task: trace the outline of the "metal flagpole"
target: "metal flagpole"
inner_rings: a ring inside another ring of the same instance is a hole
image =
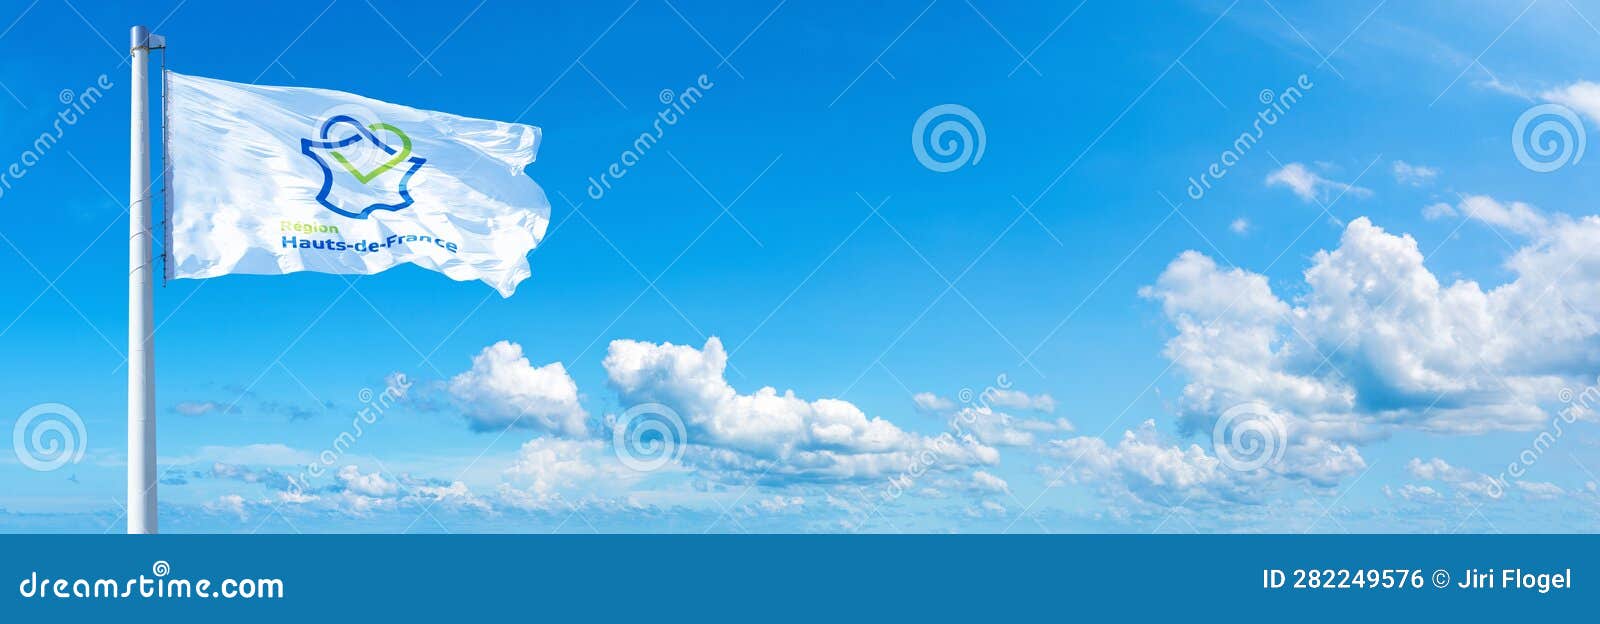
[[[150,219],[150,161],[148,95],[148,58],[150,49],[165,47],[160,38],[151,36],[145,26],[134,26],[131,32],[131,71],[130,194],[128,336],[128,431],[127,532],[131,534],[152,534],[157,532],[156,449],[156,425],[154,405],[152,334],[152,249]]]

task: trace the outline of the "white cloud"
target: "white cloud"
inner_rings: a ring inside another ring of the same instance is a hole
[[[762,499],[757,502],[757,507],[764,512],[771,514],[780,513],[788,511],[796,511],[803,507],[805,503],[805,498],[798,496],[789,496],[776,495]]]
[[[1006,493],[1010,491],[1008,483],[1003,479],[985,471],[979,470],[973,472],[972,477],[973,486],[980,491],[995,493]]]
[[[355,465],[348,465],[341,468],[337,473],[336,477],[346,490],[365,496],[379,498],[392,496],[399,492],[399,485],[385,478],[381,473],[362,474]]]
[[[1392,165],[1391,171],[1396,181],[1402,184],[1413,186],[1422,186],[1431,182],[1438,176],[1438,169],[1423,165],[1415,165],[1402,160],[1395,160]]]
[[[839,481],[876,479],[901,473],[920,463],[932,463],[926,467],[940,471],[998,462],[998,451],[970,437],[929,437],[907,432],[887,420],[868,416],[851,403],[836,399],[803,400],[790,391],[780,393],[769,385],[749,394],[739,394],[723,377],[728,358],[721,341],[712,336],[701,350],[690,346],[618,340],[611,343],[603,364],[623,406],[660,402],[675,411],[685,422],[689,447],[683,460],[715,475],[798,481]]]
[[[978,407],[991,408],[995,407],[1051,413],[1057,409],[1057,401],[1050,394],[1031,394],[1015,389],[990,387],[975,396],[966,396],[962,402]],[[919,392],[912,397],[919,411],[927,413],[948,413],[956,411],[959,406],[956,402],[929,392]],[[963,389],[963,394],[967,395],[971,392]]]
[[[526,358],[520,345],[505,341],[500,341],[484,349],[474,357],[472,367],[449,381],[448,390],[469,419],[472,426],[477,430],[498,431],[512,425],[573,437],[585,437],[587,412],[579,404],[577,385],[559,361],[535,368]]]
[[[1373,194],[1370,189],[1328,179],[1312,171],[1301,163],[1292,162],[1269,174],[1266,180],[1267,186],[1280,186],[1288,188],[1297,196],[1307,202],[1316,201],[1326,203],[1336,196],[1346,194],[1363,197]]]
[[[1435,458],[1425,461],[1419,458],[1413,458],[1406,465],[1407,472],[1414,478],[1431,481],[1436,480],[1454,482],[1471,479],[1477,474],[1468,470],[1453,466],[1441,458]]]
[[[1251,224],[1248,219],[1241,217],[1235,219],[1230,223],[1229,228],[1233,233],[1242,236],[1247,234],[1251,228]]]
[[[1051,441],[1047,454],[1063,462],[1058,470],[1042,469],[1059,474],[1064,481],[1092,485],[1113,496],[1127,496],[1147,504],[1171,507],[1191,502],[1255,502],[1261,493],[1247,486],[1242,478],[1250,476],[1230,472],[1213,456],[1197,445],[1183,447],[1160,440],[1153,420],[1147,420],[1137,429],[1124,432],[1122,438],[1114,445],[1098,437],[1080,437]]]
[[[1499,478],[1451,464],[1440,458],[1425,460],[1414,458],[1406,464],[1406,470],[1412,477],[1425,481],[1439,482],[1449,486],[1460,496],[1484,499],[1499,499],[1506,495],[1508,487],[1512,487],[1526,500],[1554,500],[1566,496],[1567,491],[1554,483],[1520,480],[1508,481],[1503,473]],[[1420,489],[1433,492],[1432,488],[1423,485]],[[1405,488],[1417,487],[1409,485]]]
[[[1458,209],[1529,235],[1533,242],[1511,254],[1505,265],[1513,279],[1486,291],[1472,280],[1443,284],[1425,266],[1417,242],[1409,236],[1390,234],[1362,217],[1349,223],[1336,249],[1315,253],[1292,302],[1278,298],[1265,276],[1236,268],[1226,269],[1196,251],[1181,254],[1142,295],[1160,302],[1175,331],[1163,352],[1188,380],[1177,402],[1181,434],[1208,437],[1223,411],[1248,402],[1263,402],[1282,417],[1284,456],[1266,472],[1327,487],[1366,469],[1359,448],[1403,429],[1462,435],[1499,430],[1532,430],[1548,422],[1562,387],[1583,387],[1600,365],[1600,217],[1547,216],[1526,205],[1468,197]],[[1093,438],[1068,441],[1092,465],[1138,494],[1142,489],[1228,493],[1227,480],[1218,480],[1207,466],[1205,449],[1157,446],[1150,433],[1131,434],[1115,448]],[[1493,493],[1491,478],[1436,462],[1414,462],[1418,478],[1446,480],[1459,492],[1486,497]],[[1164,478],[1138,474],[1119,462],[1142,452],[1149,467],[1169,466]],[[1550,495],[1550,489],[1531,485],[1527,495]]]
[[[291,480],[290,475],[282,471],[269,467],[254,467],[215,461],[210,467],[209,476],[213,478],[234,480],[252,484],[260,484],[273,491],[290,491],[299,489]],[[204,475],[208,473],[196,471],[195,475]]]
[[[555,507],[564,500],[592,497],[601,492],[619,493],[645,475],[620,464],[608,445],[598,439],[574,440],[551,438],[533,438],[522,445],[513,464],[502,474],[506,485],[500,491],[517,507],[532,509]]]
[[[1399,426],[1448,433],[1530,429],[1547,419],[1540,402],[1551,402],[1565,382],[1593,372],[1599,363],[1600,335],[1593,315],[1600,310],[1600,218],[1556,225],[1548,236],[1516,252],[1506,266],[1517,278],[1487,292],[1470,280],[1444,286],[1425,266],[1415,239],[1389,234],[1363,217],[1349,224],[1337,249],[1317,253],[1305,275],[1304,291],[1292,306],[1273,295],[1264,277],[1237,269],[1221,270],[1210,259],[1191,251],[1180,256],[1144,294],[1159,300],[1178,333],[1164,351],[1190,379],[1179,406],[1190,431],[1206,431],[1222,411],[1246,401],[1260,400],[1289,415],[1292,439],[1303,442],[1309,436],[1340,444],[1362,444]]]
[[[202,505],[203,509],[213,513],[233,515],[242,520],[247,519],[246,502],[242,496],[236,494],[222,495],[214,500]]]
[[[1488,196],[1470,195],[1463,197],[1455,207],[1441,201],[1424,207],[1422,213],[1426,219],[1433,220],[1463,216],[1487,225],[1503,234],[1513,234],[1525,237],[1539,237],[1550,233],[1554,227],[1570,225],[1571,218],[1561,215],[1548,215],[1534,206],[1518,201],[1503,202]]]
[[[1056,410],[1056,402],[1049,394],[1031,395],[1025,392],[1012,389],[994,389],[985,392],[984,396],[987,400],[989,406],[1025,410],[1031,410],[1049,413]]]
[[[275,490],[278,504],[304,510],[328,512],[357,517],[366,517],[376,513],[426,507],[437,512],[464,511],[489,512],[493,507],[490,502],[474,494],[463,482],[416,478],[407,474],[387,475],[380,472],[363,473],[357,465],[345,465],[333,474],[334,482],[330,485],[306,491],[295,488]],[[249,483],[251,475],[263,474],[246,467],[230,467]],[[268,473],[263,476],[281,476]]]
[[[1576,111],[1589,119],[1592,124],[1600,125],[1600,83],[1581,80],[1558,88],[1547,90],[1539,94],[1540,98],[1546,101],[1563,105]]]
[[[1036,434],[1070,433],[1074,429],[1071,423],[1065,419],[1057,419],[1050,421],[1016,417],[987,407],[964,407],[950,417],[950,429],[960,434],[969,434],[981,443],[992,446],[1026,447],[1034,445]]]
[[[1516,481],[1516,484],[1523,492],[1528,497],[1540,500],[1552,500],[1560,498],[1567,494],[1564,489],[1552,483],[1544,482]]]
[[[942,413],[955,409],[955,403],[949,399],[938,396],[930,392],[922,392],[914,395],[913,398],[914,403],[919,410],[928,413]]]
[[[238,410],[230,406],[213,401],[183,401],[173,405],[173,411],[184,416],[197,416],[215,413],[231,414]]]
[[[1452,465],[1440,458],[1434,458],[1426,461],[1419,458],[1413,458],[1406,465],[1407,472],[1413,477],[1420,480],[1437,482],[1448,484],[1461,494],[1480,498],[1497,499],[1504,495],[1504,484],[1487,475],[1468,469]]]
[[[1458,212],[1453,207],[1447,203],[1441,202],[1437,202],[1424,207],[1422,211],[1424,218],[1431,220],[1437,220],[1447,218],[1452,218],[1458,216]]]
[[[1537,209],[1523,202],[1501,202],[1487,196],[1466,196],[1457,207],[1457,212],[1495,228],[1526,236],[1542,235],[1552,224],[1551,219]]]
[[[1528,89],[1515,84],[1500,81],[1498,77],[1491,75],[1490,80],[1480,80],[1473,83],[1476,86],[1525,100],[1532,101],[1535,99],[1534,94]]]
[[[1442,495],[1433,488],[1428,486],[1421,486],[1413,484],[1406,484],[1396,488],[1385,485],[1383,489],[1385,495],[1390,498],[1395,498],[1415,502],[1431,502],[1441,499]]]

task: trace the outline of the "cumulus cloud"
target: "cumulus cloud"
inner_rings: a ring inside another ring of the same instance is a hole
[[[1178,332],[1164,351],[1191,380],[1182,397],[1182,410],[1192,429],[1206,428],[1223,409],[1250,400],[1260,400],[1293,416],[1298,433],[1343,442],[1361,442],[1397,426],[1449,433],[1529,429],[1547,419],[1539,404],[1551,402],[1564,383],[1596,370],[1600,334],[1592,317],[1600,308],[1600,218],[1558,225],[1547,236],[1513,254],[1506,266],[1517,278],[1487,291],[1471,280],[1444,285],[1426,267],[1414,238],[1390,234],[1363,217],[1349,224],[1337,249],[1316,254],[1305,274],[1305,291],[1292,306],[1273,294],[1262,276],[1237,269],[1223,270],[1205,256],[1191,252],[1181,255],[1144,294],[1160,301]]]
[[[336,476],[345,489],[359,495],[376,498],[382,498],[395,495],[399,490],[398,484],[379,473],[362,474],[355,465],[347,465],[340,469]]]
[[[1235,219],[1230,223],[1229,228],[1233,233],[1242,236],[1248,234],[1252,226],[1249,220],[1243,217],[1240,217]]]
[[[1546,101],[1563,105],[1576,111],[1589,119],[1592,124],[1600,125],[1600,83],[1582,80],[1556,88],[1547,90],[1539,94],[1540,98]]]
[[[1061,461],[1062,465],[1053,476],[1067,482],[1088,484],[1111,496],[1124,496],[1148,504],[1173,507],[1193,502],[1259,502],[1260,491],[1249,486],[1250,481],[1260,481],[1251,474],[1229,472],[1216,457],[1194,444],[1184,447],[1161,438],[1153,420],[1146,420],[1137,429],[1128,431],[1114,444],[1100,438],[1087,436],[1051,441],[1046,454]]]
[[[619,494],[646,475],[622,465],[607,445],[598,439],[577,440],[550,438],[535,438],[524,443],[517,453],[515,461],[502,475],[504,482],[498,493],[511,505],[522,509],[564,508],[568,504],[604,493]]]
[[[1261,402],[1282,418],[1284,453],[1280,462],[1267,466],[1271,473],[1321,486],[1334,484],[1366,468],[1358,449],[1403,428],[1455,435],[1533,429],[1545,423],[1562,387],[1580,387],[1600,366],[1600,262],[1600,218],[1551,217],[1523,204],[1469,196],[1458,209],[1531,236],[1531,243],[1513,253],[1505,265],[1514,278],[1488,291],[1472,280],[1444,284],[1427,268],[1414,238],[1389,233],[1363,217],[1348,224],[1337,248],[1315,254],[1294,299],[1287,301],[1275,294],[1265,276],[1237,268],[1223,268],[1196,251],[1180,254],[1142,295],[1159,303],[1175,330],[1163,353],[1188,380],[1177,403],[1180,433],[1208,435],[1224,411],[1247,402]],[[1154,447],[1149,434],[1132,432],[1116,447],[1092,438],[1070,443],[1103,473],[1117,474],[1118,460],[1137,451],[1166,459],[1171,478],[1120,475],[1147,489],[1171,483],[1189,484],[1188,489],[1225,493],[1198,448]],[[1409,466],[1418,479],[1446,481],[1459,491],[1487,494],[1491,480],[1435,460]],[[1549,495],[1553,490],[1534,485],[1528,494]],[[1407,490],[1396,495],[1415,499],[1424,493]]]
[[[311,491],[290,491],[279,493],[279,503],[361,517],[380,512],[390,512],[405,508],[425,508],[436,510],[488,512],[493,508],[492,503],[475,494],[463,482],[413,477],[409,474],[387,475],[378,472],[364,473],[355,465],[346,465],[337,471],[333,484]]]
[[[1010,490],[1009,484],[1003,479],[983,470],[978,470],[973,472],[972,477],[972,483],[974,488],[980,491],[992,493],[1008,493]]]
[[[484,349],[473,358],[472,367],[449,380],[448,392],[465,414],[474,430],[499,431],[511,426],[527,428],[573,437],[584,437],[587,433],[587,413],[580,404],[577,386],[560,361],[537,367],[531,364],[520,345],[506,341],[500,341]]]
[[[603,365],[623,405],[659,403],[676,412],[685,423],[689,448],[683,459],[714,477],[759,478],[774,481],[840,482],[884,478],[920,465],[931,470],[952,470],[999,462],[998,450],[968,435],[930,437],[908,432],[881,418],[868,416],[852,403],[836,399],[804,400],[791,390],[780,393],[771,386],[741,395],[724,379],[727,355],[720,340],[712,336],[700,350],[691,346],[623,340],[612,341]]]
[[[1402,184],[1413,186],[1422,186],[1432,182],[1438,176],[1438,169],[1429,166],[1412,164],[1402,160],[1397,160],[1392,163],[1391,171],[1396,181]]]
[[[1269,174],[1265,182],[1270,187],[1280,186],[1287,188],[1302,200],[1309,202],[1316,201],[1326,203],[1337,195],[1349,194],[1359,197],[1370,196],[1373,192],[1369,189],[1325,178],[1299,162],[1292,162]]]

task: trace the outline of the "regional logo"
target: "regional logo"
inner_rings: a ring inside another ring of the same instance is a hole
[[[382,122],[365,124],[351,115],[339,114],[327,118],[320,127],[317,139],[301,139],[301,151],[320,167],[323,177],[316,199],[324,207],[345,217],[364,219],[377,210],[399,211],[413,204],[409,186],[411,179],[427,160],[412,155],[412,139],[398,127]]]

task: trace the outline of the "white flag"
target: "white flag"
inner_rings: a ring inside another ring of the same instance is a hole
[[[164,106],[167,162],[170,167],[166,267],[168,278],[205,278],[229,274],[281,274],[299,271],[369,275],[408,261],[458,280],[483,280],[507,298],[530,273],[527,256],[543,237],[549,222],[549,204],[541,188],[522,172],[535,158],[542,134],[539,128],[414,109],[332,90],[249,85],[169,73]]]

